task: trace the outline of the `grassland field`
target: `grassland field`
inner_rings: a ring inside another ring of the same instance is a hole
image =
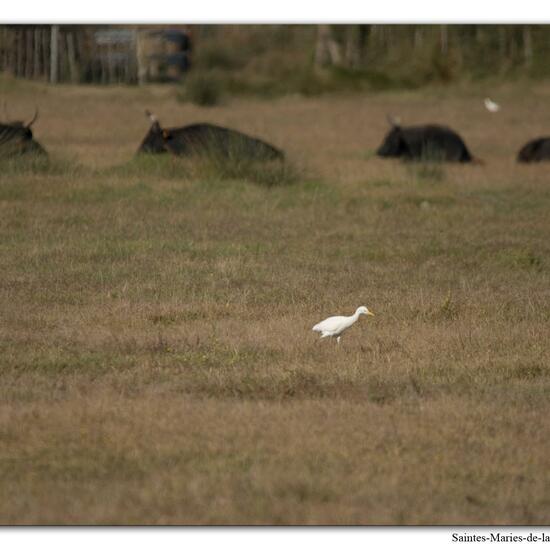
[[[41,111],[33,133],[50,153],[50,162],[3,162],[0,171],[0,524],[548,524],[550,518],[550,166],[519,166],[514,154],[526,140],[550,132],[550,83],[508,84],[490,91],[504,108],[495,116],[482,107],[486,90],[474,85],[387,93],[265,100],[237,98],[208,109],[177,102],[173,87],[50,87],[2,80],[0,89],[13,118],[30,118],[36,104]],[[205,120],[233,127],[268,140],[288,153],[289,168],[242,169],[228,175],[170,159],[132,159],[149,126],[144,109],[151,109],[167,127]],[[455,128],[484,166],[404,164],[373,155],[387,130],[386,113],[400,116],[404,124],[439,122]],[[362,319],[343,336],[341,345],[318,339],[310,327],[330,314],[349,314],[366,304],[377,316]]]

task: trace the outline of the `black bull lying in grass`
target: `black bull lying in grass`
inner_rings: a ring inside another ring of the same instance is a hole
[[[32,124],[37,120],[38,114],[36,110],[34,117],[29,123],[25,124],[21,121],[16,121],[4,123],[0,123],[0,158],[8,158],[25,154],[47,155],[45,149],[33,138],[33,134],[31,128]]]
[[[523,146],[518,153],[517,157],[517,161],[526,163],[531,162],[550,161],[550,137],[540,137],[530,141]]]
[[[168,128],[162,128],[157,118],[149,112],[145,111],[152,123],[149,131],[138,149],[138,153],[162,153],[169,152],[175,155],[184,156],[206,154],[212,154],[230,157],[235,156],[256,160],[283,160],[284,156],[283,152],[268,143],[235,130],[206,123],[195,124],[182,127]]]
[[[377,155],[384,157],[398,157],[407,160],[434,160],[466,163],[471,162],[481,162],[472,156],[461,137],[449,127],[434,125],[430,125],[403,127],[396,121],[389,119],[392,127],[377,151]]]

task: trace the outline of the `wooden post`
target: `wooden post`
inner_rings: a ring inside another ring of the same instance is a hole
[[[59,25],[51,25],[51,30],[50,63],[50,82],[54,84],[58,82],[58,41]]]

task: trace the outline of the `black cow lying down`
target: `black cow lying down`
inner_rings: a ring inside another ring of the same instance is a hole
[[[33,137],[31,127],[38,118],[38,111],[36,111],[34,116],[30,122],[26,124],[21,121],[16,121],[0,123],[0,158],[8,158],[21,155],[28,154],[46,155],[46,151]]]
[[[480,162],[472,156],[461,137],[451,129],[447,127],[434,124],[418,126],[402,127],[399,122],[388,117],[392,127],[377,151],[377,155],[383,157],[398,157],[407,160],[432,160],[458,162],[464,163],[471,162]]]
[[[235,130],[207,123],[199,123],[182,127],[162,128],[157,118],[147,110],[146,115],[150,118],[152,125],[139,148],[137,153],[164,153],[169,152],[178,156],[185,156],[207,154],[217,154],[227,157],[233,156],[257,160],[283,160],[284,156],[283,152],[268,143]]]
[[[517,157],[517,161],[526,163],[533,162],[547,161],[550,160],[550,137],[540,137],[530,141],[523,146],[518,153]]]

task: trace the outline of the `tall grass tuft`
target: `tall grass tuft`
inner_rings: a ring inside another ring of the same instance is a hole
[[[214,106],[220,104],[222,97],[222,80],[212,72],[191,72],[186,79],[183,87],[178,96],[179,101],[189,101],[194,104],[201,106]]]
[[[25,155],[13,156],[6,158],[0,158],[0,174],[5,175],[17,175],[21,174],[44,175],[59,175],[76,174],[83,170],[81,166],[72,161],[35,154],[30,153]]]
[[[261,157],[262,152],[251,151],[246,142],[237,139],[231,142],[228,147],[222,149],[214,146],[193,156],[192,165],[194,176],[198,178],[212,180],[244,180],[268,187],[292,184],[298,179],[298,171],[290,162],[277,159],[267,160]]]
[[[445,172],[442,163],[433,162],[422,160],[420,161],[407,163],[407,172],[413,181],[419,183],[439,183],[445,180]]]
[[[166,154],[160,155],[138,155],[128,163],[107,170],[108,173],[120,176],[154,176],[172,180],[188,180],[219,181],[240,180],[268,187],[282,186],[296,183],[303,175],[303,171],[290,161],[270,160],[266,161],[243,155],[238,153],[238,146],[231,150],[226,154],[214,149],[187,157],[178,157]]]
[[[185,159],[180,158],[167,154],[141,154],[135,156],[129,161],[120,165],[104,169],[102,173],[106,175],[113,175],[123,177],[137,177],[152,176],[159,178],[170,180],[182,180],[190,179],[192,175],[189,164]]]

